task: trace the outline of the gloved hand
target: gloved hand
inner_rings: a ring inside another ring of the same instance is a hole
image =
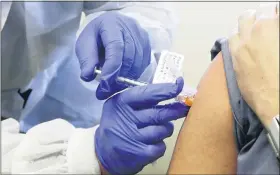
[[[116,77],[120,76],[132,79],[138,79],[145,69],[150,64],[151,54],[151,48],[148,33],[140,27],[138,23],[133,19],[116,12],[106,12],[89,23],[81,33],[76,43],[76,53],[80,64],[81,72],[81,79],[85,81],[92,81],[96,75],[94,72],[95,67],[102,68],[101,80],[96,92],[96,97],[101,100],[105,99],[117,92],[125,88],[125,85],[116,82]]]
[[[239,88],[243,97],[251,108],[255,112],[262,123],[265,127],[269,126],[273,117],[279,114],[279,16],[278,7],[279,3],[262,6],[256,10],[252,10],[248,11],[238,18],[238,30],[229,40],[229,44],[233,58],[233,63]]]
[[[176,97],[181,92],[184,83],[182,78],[178,78],[175,84],[170,83],[158,84],[153,84],[145,86],[140,86],[129,89],[121,93],[115,95],[106,101],[103,108],[103,112],[100,125],[95,134],[95,150],[98,158],[103,167],[111,174],[134,174],[142,170],[144,166],[153,162],[165,154],[166,147],[163,141],[166,138],[171,136],[174,128],[170,121],[186,116],[189,108],[183,104],[177,102],[166,105],[157,105],[159,102]]]

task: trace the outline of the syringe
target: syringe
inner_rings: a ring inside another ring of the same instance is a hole
[[[195,92],[192,91],[194,90],[188,90],[188,92],[193,92],[189,94],[190,93],[182,93],[178,95],[175,99],[175,100],[180,102],[183,103],[188,106],[192,106],[193,101],[195,96]],[[131,86],[143,86],[148,85],[148,83],[142,82],[137,81],[122,77],[117,77],[117,80],[120,82],[125,83]],[[94,72],[99,75],[101,74],[101,70],[99,70],[95,68]]]
[[[141,82],[137,81],[122,77],[117,77],[117,81],[119,81],[119,82],[127,84],[133,86],[144,86],[148,84],[144,82]],[[95,68],[94,72],[99,75],[101,74],[101,70],[99,70]]]

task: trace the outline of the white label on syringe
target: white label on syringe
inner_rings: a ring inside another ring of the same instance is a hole
[[[174,83],[178,77],[182,75],[181,70],[182,65],[184,60],[184,56],[173,52],[163,51],[161,54],[156,70],[153,80],[153,84],[160,83]]]

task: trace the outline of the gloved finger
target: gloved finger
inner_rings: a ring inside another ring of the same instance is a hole
[[[145,69],[150,65],[151,61],[151,46],[148,33],[147,32],[143,30],[144,34],[145,32],[146,37],[143,37],[147,39],[143,39],[142,44],[144,46],[143,50],[144,50],[143,54],[142,65],[141,65],[143,69],[142,72],[140,72],[137,78],[139,78]]]
[[[124,49],[123,60],[121,70],[120,72],[120,76],[125,77],[129,77],[129,78],[133,77],[129,75],[128,74],[131,69],[133,64],[134,64],[135,60],[135,55],[137,51],[136,50],[133,38],[132,37],[132,36],[127,33],[124,33]]]
[[[136,48],[135,55],[132,56],[135,58],[130,70],[129,71],[129,76],[127,77],[131,77],[133,79],[138,79],[144,71],[146,67],[150,64],[151,58],[151,48],[148,34],[144,29],[140,30],[139,29],[135,31],[139,37],[133,41],[134,44]],[[124,43],[127,44],[127,43],[128,42]],[[135,28],[137,28],[136,26]]]
[[[152,84],[145,86],[140,86],[132,88],[120,94],[120,97],[124,103],[132,107],[133,108],[138,108],[136,109],[150,107],[157,104],[162,101],[174,98],[175,97],[182,91],[184,85],[184,81],[182,77],[179,77],[176,81],[176,83],[170,83]]]
[[[114,85],[116,85],[116,80],[122,66],[124,48],[124,44],[123,35],[121,31],[111,27],[112,28],[101,29],[100,36],[101,34],[101,39],[105,49],[105,61],[103,67],[102,66],[102,71],[100,79],[100,83],[96,91],[96,96],[99,100],[103,100],[115,93],[114,89]]]
[[[165,105],[159,105],[153,108],[145,109],[141,110],[141,119],[139,116],[135,122],[138,128],[142,128],[151,125],[160,125],[186,116],[190,108],[191,107],[186,106],[186,105],[179,102],[174,102],[176,103],[173,103]]]
[[[92,81],[96,76],[95,72],[94,74],[94,69],[96,65],[97,65],[99,61],[98,52],[99,51],[98,46],[96,40],[97,39],[92,28],[92,25],[87,25],[83,31],[82,31],[77,40],[75,47],[75,51],[80,64],[81,74],[80,76],[82,80],[87,81],[85,82]]]
[[[164,155],[164,154],[166,150],[166,146],[164,142],[162,142],[164,141],[160,142],[156,144],[151,145],[147,145],[144,151],[144,154],[146,154],[147,159],[148,157],[147,161],[145,165],[146,165],[155,161]]]
[[[148,144],[154,144],[158,143],[162,141],[166,138],[171,136],[173,134],[174,128],[173,124],[170,122],[168,122],[162,125],[154,125],[148,126],[144,128],[142,128],[138,130],[139,132],[137,136],[135,136],[135,139],[143,143]]]
[[[256,19],[256,11],[254,10],[248,10],[242,14],[238,19],[238,23],[239,35],[242,39],[246,39],[251,36],[250,33],[254,24],[254,23]]]

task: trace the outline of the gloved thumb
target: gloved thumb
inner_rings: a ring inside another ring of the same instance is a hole
[[[157,104],[162,101],[168,100],[176,97],[182,90],[184,85],[184,81],[182,77],[179,77],[176,81],[176,83],[170,83],[150,84],[151,85],[135,87],[121,94],[121,97],[123,101],[124,102],[132,107],[140,108],[138,107],[146,108]]]
[[[174,102],[176,103],[173,103],[165,105],[158,105],[152,108],[145,109],[141,110],[142,114],[143,117],[136,122],[137,127],[140,128],[146,127],[152,125],[160,125],[168,123],[168,122],[176,120],[184,117],[188,114],[190,107],[185,105],[185,104],[178,102]]]
[[[80,64],[81,74],[80,76],[82,80],[86,81],[87,82],[91,81],[97,76],[94,72],[94,70],[99,61],[98,52],[99,54],[98,46],[94,32],[91,27],[89,23],[81,33],[78,38],[75,45],[75,51]]]

